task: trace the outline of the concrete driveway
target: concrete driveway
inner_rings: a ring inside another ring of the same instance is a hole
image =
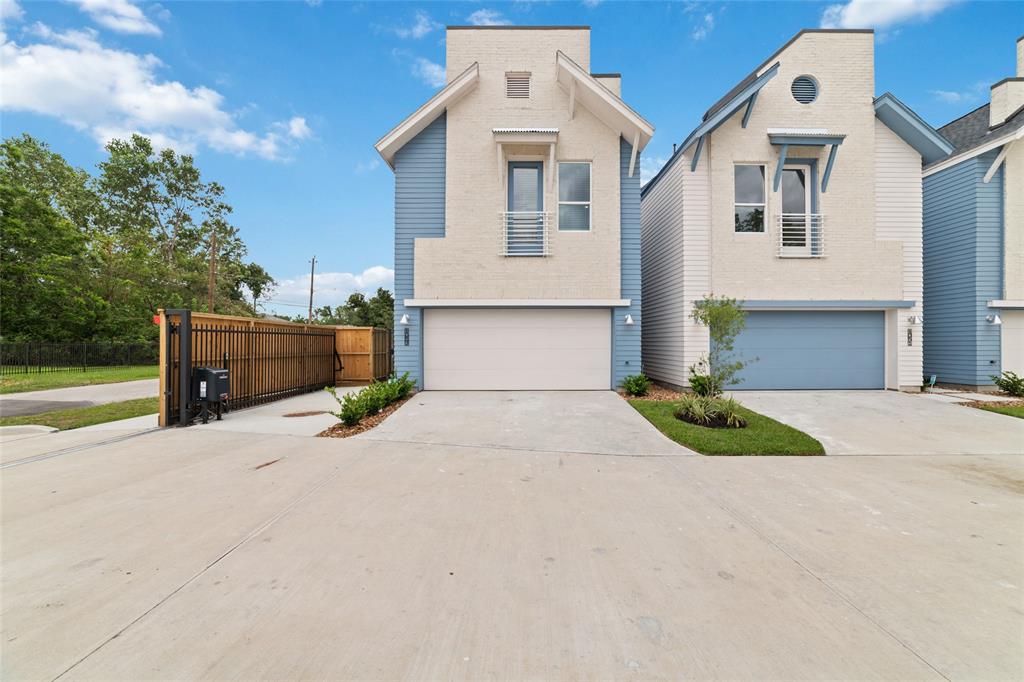
[[[1024,420],[960,405],[942,402],[918,395],[886,391],[739,391],[732,394],[749,408],[807,432],[819,440],[829,455],[1024,454]]]
[[[466,447],[645,456],[694,454],[664,436],[613,391],[504,391],[490,392],[428,391],[416,395],[400,410],[377,428],[361,436],[367,439]]]
[[[392,679],[573,678],[596,679],[1022,679],[1024,673],[1024,457],[1006,456],[710,458],[682,454],[644,457],[529,449],[515,442],[470,445],[472,438],[490,437],[479,424],[468,424],[464,442],[411,442],[370,436],[341,440],[192,428],[143,433],[69,432],[1,442],[5,468],[0,471],[2,679],[253,679]],[[424,394],[395,414],[393,430],[444,399]],[[502,413],[529,412],[529,400]],[[460,435],[452,426],[438,440]]]

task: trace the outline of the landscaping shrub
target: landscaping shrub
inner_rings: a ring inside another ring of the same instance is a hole
[[[682,397],[674,414],[677,419],[700,426],[715,428],[743,428],[748,425],[741,413],[739,403],[732,398],[722,399],[698,395],[687,395]]]
[[[707,361],[702,359],[697,363],[689,368],[689,382],[691,390],[699,396],[703,396],[712,397],[721,393],[722,388],[707,371]]]
[[[393,375],[387,380],[382,382],[374,382],[357,392],[347,393],[339,398],[334,387],[328,387],[324,389],[331,394],[340,405],[340,411],[330,413],[339,419],[347,426],[356,426],[364,417],[375,415],[389,405],[406,397],[415,388],[415,383],[406,372],[400,377]]]
[[[1001,376],[991,375],[990,377],[998,388],[1010,395],[1018,397],[1024,397],[1024,378],[1011,371],[1004,371]]]
[[[631,396],[643,396],[647,394],[651,386],[651,380],[642,373],[640,374],[627,376],[622,381],[621,386],[626,393]]]
[[[734,354],[734,341],[745,326],[746,314],[738,301],[727,297],[717,297],[710,295],[695,303],[691,315],[692,319],[708,328],[710,340],[710,350],[700,360],[689,368],[689,382],[694,391],[701,395],[719,396],[726,386],[743,381],[736,376],[749,362],[737,359]]]

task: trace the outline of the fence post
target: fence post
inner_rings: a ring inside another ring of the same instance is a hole
[[[179,335],[179,379],[178,383],[179,397],[179,411],[178,422],[180,426],[187,426],[190,421],[191,381],[191,344],[192,340],[191,327],[191,311],[187,309],[169,309],[165,311],[165,315],[179,315],[179,321],[178,329]]]
[[[88,363],[88,344],[82,343],[82,364],[83,372],[87,371]]]

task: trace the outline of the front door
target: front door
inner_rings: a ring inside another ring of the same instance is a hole
[[[781,245],[783,255],[790,256],[811,255],[810,221],[811,191],[808,168],[804,166],[786,166],[783,170],[781,185],[782,193]]]
[[[506,254],[511,255],[544,255],[543,188],[543,162],[536,162],[510,162],[508,169],[508,201],[505,225],[506,231]]]

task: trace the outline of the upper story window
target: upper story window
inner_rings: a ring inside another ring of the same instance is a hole
[[[558,213],[558,230],[563,231],[589,231],[591,227],[591,162],[558,162],[558,194],[559,198]]]
[[[764,165],[736,165],[734,169],[735,187],[735,232],[750,233],[764,233],[766,182]]]
[[[815,79],[810,76],[805,75],[797,77],[792,83],[791,88],[791,93],[796,101],[803,104],[809,104],[815,101],[818,96],[818,85]]]
[[[506,96],[509,98],[529,98],[531,94],[531,72],[506,72]]]

